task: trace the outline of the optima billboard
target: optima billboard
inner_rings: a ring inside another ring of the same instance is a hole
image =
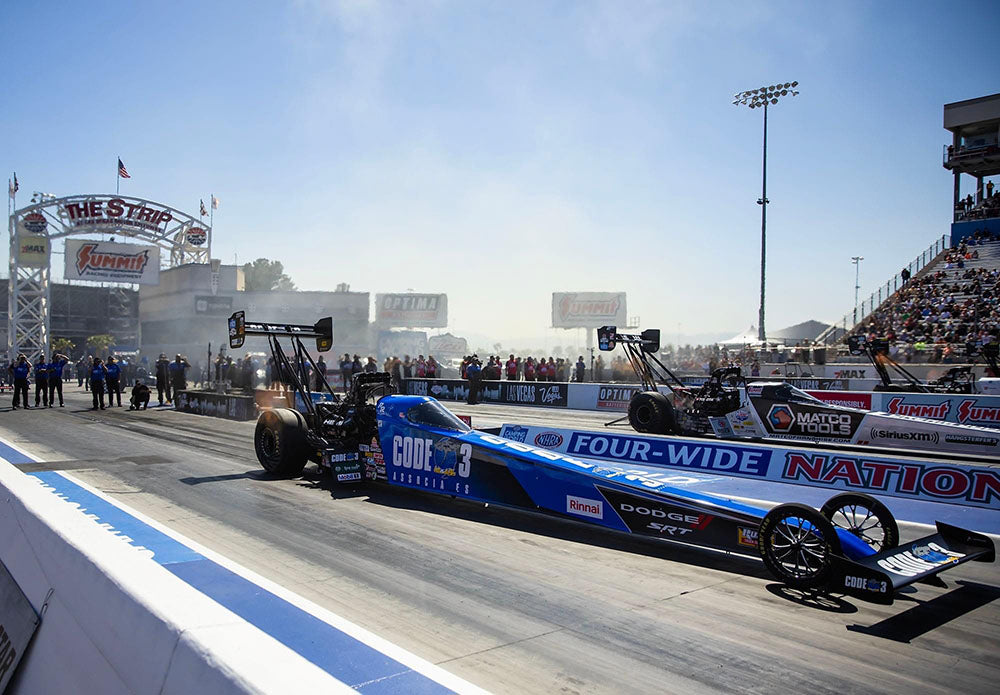
[[[159,285],[159,270],[160,264],[159,247],[150,245],[126,244],[89,240],[66,239],[64,277],[68,279],[101,282],[115,282],[154,285]]]
[[[376,322],[385,327],[413,327],[430,328],[447,326],[447,296],[443,294],[376,294]]]
[[[581,292],[577,293],[552,293],[552,328],[598,328],[605,325],[625,326],[627,322],[626,307],[626,294],[622,292]]]

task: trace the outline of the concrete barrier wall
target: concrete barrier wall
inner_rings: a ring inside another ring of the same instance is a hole
[[[8,693],[162,693],[167,694],[288,692],[291,682],[299,692],[354,692],[314,665],[171,574],[134,547],[86,519],[81,513],[8,463],[0,461],[0,558],[42,619]]]

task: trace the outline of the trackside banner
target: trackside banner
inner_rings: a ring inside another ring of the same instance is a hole
[[[69,280],[83,280],[103,282],[115,282],[151,285],[158,285],[160,262],[159,247],[152,245],[125,244],[93,240],[67,239],[65,243],[65,260],[64,277]]]
[[[505,424],[500,437],[568,454],[615,461],[661,466],[668,469],[686,470],[825,488],[835,491],[850,490],[897,497],[971,506],[1000,510],[1000,469],[952,464],[939,464],[908,459],[792,448],[706,440],[653,437],[641,435],[572,430]]]
[[[1000,428],[1000,396],[968,394],[940,394],[833,391],[808,391],[811,395],[826,402],[893,414],[911,416],[940,421],[983,427]]]

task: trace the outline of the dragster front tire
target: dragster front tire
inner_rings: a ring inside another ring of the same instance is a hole
[[[821,509],[821,514],[835,526],[851,533],[867,543],[876,553],[896,547],[900,539],[898,526],[892,514],[882,502],[867,494],[850,492],[838,494],[828,500]]]
[[[828,583],[833,567],[833,557],[842,553],[834,524],[812,507],[796,503],[777,505],[766,514],[759,527],[758,548],[764,563],[775,578],[791,588],[800,589],[822,588]]]
[[[629,423],[637,432],[659,434],[671,434],[676,432],[676,420],[674,408],[663,394],[653,391],[636,393],[629,402],[628,413]]]
[[[305,438],[306,424],[302,415],[297,411],[285,408],[277,408],[264,411],[259,417],[255,429],[254,442],[256,455],[261,466],[270,474],[283,477],[291,477],[299,475],[305,466],[309,457],[308,445]]]

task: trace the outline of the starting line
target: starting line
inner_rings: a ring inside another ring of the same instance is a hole
[[[64,472],[47,471],[27,473],[60,498],[78,508],[81,513],[148,557],[175,576],[253,625],[335,678],[363,693],[376,695],[406,693],[485,693],[481,689],[394,644],[242,567],[111,498]],[[0,438],[0,459],[14,465],[43,462],[17,446]]]

